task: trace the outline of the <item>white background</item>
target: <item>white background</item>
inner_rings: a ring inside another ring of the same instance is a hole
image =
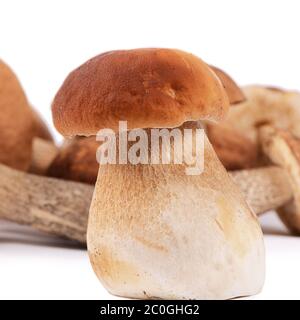
[[[60,137],[54,130],[51,123],[50,104],[55,94],[68,72],[92,56],[107,50],[143,47],[166,47],[177,48],[192,52],[208,62],[224,69],[241,84],[257,83],[280,86],[293,89],[300,89],[300,47],[299,43],[300,21],[300,4],[299,0],[221,1],[165,1],[113,1],[76,1],[0,0],[0,57],[12,67],[19,77],[30,101],[40,112],[49,124],[58,141]],[[41,239],[26,229],[1,223],[0,236],[0,298],[110,298],[95,278],[88,263],[86,253],[77,249],[60,247],[62,243],[53,244],[53,240],[43,240],[43,246],[38,245]],[[299,248],[300,240],[290,237],[269,234],[266,238],[268,263],[268,276],[264,293],[257,298],[300,298],[298,290],[300,286],[298,272],[300,268]],[[279,224],[264,217],[268,231],[271,223]],[[16,232],[21,238],[17,241]]]

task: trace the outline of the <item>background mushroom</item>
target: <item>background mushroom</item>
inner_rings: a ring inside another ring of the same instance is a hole
[[[300,137],[300,129],[299,125],[300,119],[300,93],[273,88],[254,86],[247,86],[243,88],[243,90],[246,97],[246,101],[236,105],[232,108],[230,110],[225,122],[230,127],[240,131],[255,143],[258,143],[258,128],[262,125],[270,125],[276,128],[288,130],[295,136]]]
[[[262,147],[264,151],[274,163],[284,168],[288,175],[293,196],[289,202],[284,204],[277,209],[280,217],[287,227],[294,233],[300,235],[300,139],[295,137],[286,131],[275,129],[269,126],[261,128],[260,132],[262,143]]]
[[[228,96],[230,104],[233,105],[240,103],[246,100],[245,94],[243,92],[236,83],[227,73],[220,69],[214,66],[210,66],[210,67],[220,79]]]
[[[259,138],[264,154],[274,166],[257,168],[257,169],[237,171],[231,173],[234,179],[244,193],[249,204],[254,210],[258,214],[274,209],[278,212],[281,219],[292,233],[299,235],[300,233],[299,189],[300,183],[300,140],[287,131],[282,130],[269,126],[262,126],[259,131]]]
[[[215,124],[208,122],[206,123],[205,127],[208,137],[214,148],[220,160],[227,170],[234,170],[250,168],[256,164],[257,160],[257,147],[255,143],[240,130],[226,124],[226,119],[224,123]],[[242,90],[230,76],[222,70],[211,65],[210,67],[220,79],[229,98],[229,101],[232,106],[245,102],[246,98]]]
[[[264,281],[264,249],[261,230],[256,218],[247,205],[241,193],[222,166],[206,137],[204,147],[205,167],[201,175],[190,176],[185,174],[186,165],[121,164],[100,166],[89,218],[88,231],[88,249],[94,271],[107,289],[113,294],[136,298],[193,299],[216,298],[221,299],[254,294],[260,291]],[[84,135],[94,135],[102,128],[117,129],[119,120],[127,120],[129,129],[144,128],[164,128],[178,127],[186,121],[204,119],[221,120],[227,112],[229,101],[220,81],[206,64],[194,56],[178,50],[160,49],[140,49],[136,50],[109,52],[93,58],[70,74],[55,97],[52,108],[55,127],[65,136]]]
[[[80,138],[75,138],[71,140],[68,144],[59,149],[58,153],[49,167],[47,171],[47,175],[53,177],[92,184],[94,185],[96,181],[99,167],[99,165],[96,159],[96,154],[100,144],[95,139],[95,137],[91,137],[87,138],[84,137]]]
[[[256,144],[250,139],[239,131],[221,123],[216,125],[214,124],[206,123],[205,127],[207,135],[217,155],[224,166],[228,170],[235,170],[251,168],[255,166],[257,162],[258,149]]]
[[[27,171],[31,167],[34,172],[36,165],[32,162],[33,156],[37,159],[37,154],[32,152],[32,145],[35,138],[39,139],[41,142],[45,141],[52,142],[50,146],[54,148],[52,138],[46,126],[36,112],[30,106],[23,90],[18,80],[13,72],[4,62],[0,60],[0,108],[1,112],[0,123],[0,131],[1,135],[0,146],[0,162],[16,169]],[[52,153],[44,152],[45,158],[49,159]],[[33,150],[41,150],[37,145]]]

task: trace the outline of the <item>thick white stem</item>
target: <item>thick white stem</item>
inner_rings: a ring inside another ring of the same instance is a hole
[[[114,294],[128,297],[143,298],[156,297],[166,299],[221,299],[254,294],[260,291],[264,280],[264,249],[261,230],[256,217],[248,207],[241,193],[217,158],[209,142],[205,138],[205,171],[200,175],[188,176],[185,171],[186,165],[110,165],[100,166],[98,179],[91,207],[88,228],[88,250],[93,267],[97,275],[107,289]]]

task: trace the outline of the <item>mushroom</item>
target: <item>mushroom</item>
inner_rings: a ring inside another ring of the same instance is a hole
[[[264,249],[262,233],[256,217],[249,208],[240,191],[221,164],[207,138],[204,135],[204,172],[200,175],[186,175],[187,164],[114,164],[100,165],[89,217],[87,241],[90,259],[95,272],[103,284],[111,293],[122,296],[138,298],[187,299],[224,299],[255,294],[261,290],[264,280]],[[119,120],[127,120],[129,133],[134,129],[145,128],[148,136],[151,128],[174,128],[189,120],[209,119],[217,121],[224,117],[229,106],[228,98],[220,81],[207,65],[195,56],[178,50],[162,49],[135,49],[110,52],[97,56],[81,66],[69,75],[55,97],[52,107],[54,123],[57,129],[65,136],[94,135],[102,128],[109,128],[118,131]],[[150,146],[147,152],[155,152]]]
[[[216,124],[206,123],[205,127],[208,138],[221,162],[227,170],[235,170],[246,169],[251,168],[255,166],[257,162],[257,151],[258,149],[255,143],[254,143],[246,136],[239,131],[222,124]]]
[[[289,230],[296,234],[300,235],[300,188],[299,190],[300,182],[300,139],[294,136],[287,131],[275,129],[269,126],[261,128],[260,132],[262,143],[262,147],[264,151],[268,155],[272,162],[282,167],[287,173],[289,178],[290,186],[292,193],[292,197],[289,202],[284,204],[277,209],[278,214]]]
[[[228,96],[230,104],[233,105],[243,102],[246,100],[245,94],[243,92],[236,83],[227,73],[220,69],[214,66],[210,66],[210,67],[220,79]]]
[[[292,233],[300,235],[299,187],[300,183],[300,169],[299,165],[300,161],[300,139],[292,135],[290,132],[269,126],[262,126],[259,131],[259,136],[264,154],[268,156],[272,163],[277,165],[277,167],[264,167],[256,169],[239,171],[231,173],[233,178],[243,191],[249,204],[257,214],[265,212],[271,209],[276,209],[281,219]]]
[[[98,172],[99,165],[96,161],[96,153],[100,143],[93,138],[82,138],[66,140],[48,169],[47,175],[63,179],[95,184]],[[247,137],[237,130],[228,127],[221,124],[214,125],[208,121],[205,125],[205,129],[209,139],[222,163],[227,170],[236,170],[250,168],[256,164],[257,150],[256,145]],[[220,78],[232,105],[233,104],[246,100],[242,91],[230,76],[220,69],[212,66],[210,67]]]
[[[290,140],[295,141],[296,138],[300,138],[300,131],[299,127],[300,115],[300,93],[276,88],[255,86],[248,86],[243,89],[247,99],[245,102],[235,105],[235,107],[230,109],[229,115],[224,123],[225,126],[232,128],[246,135],[254,143],[260,148],[260,144],[265,145],[264,140],[270,140],[270,137],[261,138],[259,134],[260,127],[268,125],[273,127],[274,134],[277,140],[284,141],[282,144],[285,144],[285,149],[289,149],[287,139],[285,142],[283,136],[290,136]],[[278,212],[283,221],[292,232],[300,235],[300,229],[297,222],[296,214],[287,215],[287,212],[292,212],[285,205],[284,208],[278,208]],[[265,150],[259,150],[256,163],[254,166],[265,165],[268,158],[273,157]],[[283,134],[281,130],[286,130],[290,133]],[[296,199],[295,194],[291,194],[291,198]],[[291,155],[295,151],[291,150],[288,154]],[[276,149],[276,153],[281,151]],[[280,129],[277,133],[276,128]],[[249,181],[246,181],[246,186]],[[266,153],[268,157],[265,157]],[[267,194],[266,190],[264,193]]]
[[[0,162],[16,169],[27,171],[31,167],[34,172],[36,161],[32,163],[32,158],[38,159],[40,152],[40,148],[36,147],[33,149],[38,153],[32,153],[32,144],[35,138],[39,138],[40,141],[45,142],[49,145],[51,140],[51,148],[54,148],[51,135],[37,113],[29,105],[24,92],[17,78],[13,72],[4,62],[0,60],[0,109],[1,111],[0,126],[1,139],[0,144]],[[44,152],[44,158],[49,158],[52,153]]]
[[[257,160],[257,147],[255,143],[250,140],[247,136],[238,130],[231,127],[223,123],[214,124],[207,122],[205,127],[207,135],[215,150],[220,160],[227,170],[234,170],[250,168],[256,164]],[[230,101],[231,106],[243,102],[247,99],[246,98],[242,90],[230,76],[220,69],[213,66],[210,67],[220,79],[225,89]]]
[[[99,167],[99,165],[96,159],[96,153],[99,146],[99,142],[93,137],[85,138],[79,138],[70,140],[70,143],[62,147],[47,170],[47,175],[51,177],[87,183],[95,185],[96,181]]]
[[[288,130],[295,136],[300,137],[300,129],[299,125],[300,119],[300,93],[296,92],[287,91],[279,89],[256,86],[248,86],[243,88],[244,93],[246,96],[247,100],[231,108],[225,122],[230,127],[240,131],[255,143],[258,143],[258,128],[262,125],[270,125],[275,127],[275,128]]]

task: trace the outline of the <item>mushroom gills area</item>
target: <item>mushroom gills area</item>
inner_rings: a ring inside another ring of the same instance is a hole
[[[219,161],[205,135],[204,140],[204,172],[199,175],[186,175],[186,164],[133,164],[100,165],[96,186],[90,212],[88,227],[88,247],[90,259],[94,270],[100,280],[110,293],[117,295],[134,298],[191,299],[225,299],[256,294],[261,290],[264,282],[264,249],[262,233],[256,217],[247,205],[241,194]]]

